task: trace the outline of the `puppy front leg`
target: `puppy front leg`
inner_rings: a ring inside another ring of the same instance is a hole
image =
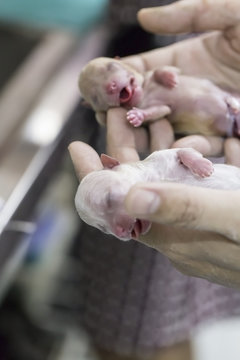
[[[157,120],[162,118],[171,113],[171,110],[169,106],[165,105],[161,105],[157,106],[153,106],[146,109],[142,109],[134,107],[130,110],[127,113],[127,119],[131,125],[132,124],[135,127],[141,126],[143,122],[145,122]]]

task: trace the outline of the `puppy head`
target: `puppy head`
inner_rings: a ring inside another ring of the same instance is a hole
[[[150,223],[146,221],[132,218],[126,212],[124,208],[124,199],[129,189],[132,184],[129,181],[129,177],[112,170],[103,169],[105,170],[94,171],[88,174],[80,183],[75,199],[76,208],[82,220],[88,224],[108,234],[111,234],[120,239],[123,240],[137,239],[139,235],[148,231],[150,227]]]
[[[107,110],[112,107],[125,106],[130,102],[133,97],[136,86],[142,83],[143,80],[141,75],[132,68],[119,60],[101,57],[91,60],[82,70],[79,79],[79,88],[81,93],[85,100],[92,108],[96,113],[96,118],[101,124],[105,124],[105,116]]]

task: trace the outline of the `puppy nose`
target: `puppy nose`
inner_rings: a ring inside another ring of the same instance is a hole
[[[120,225],[117,225],[115,229],[115,232],[116,236],[120,237],[124,237],[128,235],[129,232],[124,227]]]

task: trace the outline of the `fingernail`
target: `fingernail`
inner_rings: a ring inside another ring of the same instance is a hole
[[[155,213],[158,209],[161,203],[161,200],[159,196],[156,192],[146,189],[135,189],[130,193],[127,204],[128,211],[132,214],[141,216]]]

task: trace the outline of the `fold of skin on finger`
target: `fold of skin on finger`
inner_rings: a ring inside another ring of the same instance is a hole
[[[141,9],[138,13],[138,19],[143,28],[151,32],[157,33],[172,34],[191,32],[201,32],[211,30],[223,30],[237,24],[240,20],[239,11],[239,0],[191,0],[183,0],[170,5],[144,9]]]
[[[236,138],[229,138],[225,140],[224,144],[225,162],[228,164],[234,165],[240,167],[240,140]]]
[[[240,225],[238,208],[240,203],[240,190],[231,191],[225,190],[219,190],[183,185],[184,184],[161,183],[147,183],[145,184],[138,184],[132,187],[126,197],[125,202],[125,206],[129,214],[132,216],[158,223],[175,225],[195,229],[215,232],[225,236],[233,241],[240,242]],[[155,208],[152,208],[152,205],[148,203],[148,194],[155,194]]]
[[[73,162],[74,168],[79,181],[85,176],[89,173],[93,171],[102,169],[103,167],[99,157],[96,151],[89,145],[83,142],[79,141],[75,141],[70,144],[68,148],[72,162]]]
[[[213,282],[228,286],[240,288],[240,279],[239,275],[240,267],[239,261],[240,253],[240,246],[237,244],[216,233],[189,229],[159,224],[154,223],[148,234],[141,236],[139,241],[146,245],[154,248],[168,257],[175,267],[180,271],[186,275],[201,277]]]
[[[190,261],[181,263],[176,263],[173,261],[171,261],[174,266],[182,273],[185,275],[199,277],[218,284],[232,288],[240,289],[240,280],[239,273],[240,269],[235,270],[230,268],[222,268],[214,264],[207,262]]]
[[[186,148],[191,147],[203,154],[205,156],[221,156],[223,153],[224,143],[224,139],[220,137],[216,136],[212,136],[192,135],[188,135],[190,136],[183,137],[173,143],[172,148]]]
[[[136,148],[136,144],[135,140],[134,129],[126,120],[126,110],[122,108],[111,108],[107,114],[107,150],[108,154],[116,158],[121,162],[127,162],[138,161],[139,157]]]

